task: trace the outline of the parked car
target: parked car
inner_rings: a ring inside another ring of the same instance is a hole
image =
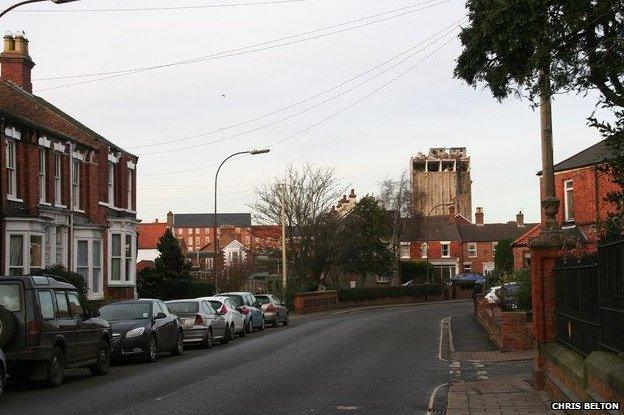
[[[261,309],[263,313],[265,322],[270,324],[274,327],[278,326],[280,322],[285,326],[288,326],[289,322],[289,317],[288,310],[282,302],[276,297],[270,294],[259,294],[254,296],[261,306]]]
[[[7,364],[5,356],[1,348],[0,351],[0,397],[1,397],[4,391],[4,386],[6,382],[7,374]]]
[[[210,297],[204,297],[197,299],[207,301],[217,312],[220,315],[224,318],[226,325],[226,335],[221,341],[221,343],[227,343],[231,340],[234,340],[235,333],[244,338],[246,335],[244,317],[237,309],[235,305],[229,297],[223,296],[214,296]]]
[[[489,290],[485,296],[485,298],[490,304],[498,303],[500,299],[499,300],[499,295],[498,293],[501,287],[502,286],[494,286],[489,289]]]
[[[521,284],[514,282],[504,284],[504,290],[502,286],[497,286],[491,287],[487,294],[485,296],[486,300],[490,303],[498,303],[502,302],[504,296],[508,298],[509,304],[511,308],[517,308],[517,297],[521,288]]]
[[[246,332],[249,333],[254,329],[262,331],[265,327],[264,319],[260,304],[257,301],[254,295],[248,292],[231,292],[219,294],[221,295],[229,297],[235,305],[237,310],[241,312],[245,318],[245,322]]]
[[[100,308],[100,315],[111,323],[112,331],[112,356],[116,358],[141,356],[148,362],[156,361],[160,352],[169,351],[173,355],[181,355],[183,351],[183,330],[182,325],[175,314],[171,313],[166,304],[159,300],[151,299],[141,299],[137,300],[127,300],[110,303]]]
[[[212,347],[214,340],[222,340],[229,336],[229,330],[226,330],[226,323],[224,317],[213,308],[208,301],[197,299],[189,299],[185,300],[177,300],[165,302],[171,312],[179,317],[183,327],[184,343],[198,343],[207,348]]]
[[[7,362],[7,371],[10,377],[25,380],[34,376],[45,379],[48,385],[54,387],[58,386],[63,382],[65,370],[69,368],[88,367],[93,375],[103,375],[108,372],[111,353],[111,328],[108,322],[99,317],[98,313],[89,313],[83,306],[76,287],[52,277],[44,276],[10,276],[0,278],[0,346],[4,351]]]
[[[450,278],[451,282],[456,281],[476,281],[474,282],[481,285],[485,285],[486,281],[486,277],[483,275],[479,273],[460,273]]]

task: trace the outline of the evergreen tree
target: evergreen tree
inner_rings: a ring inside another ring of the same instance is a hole
[[[499,241],[496,247],[495,258],[495,269],[504,272],[509,273],[513,272],[514,262],[512,247],[513,240],[509,239],[504,239]]]
[[[160,239],[157,248],[160,254],[158,258],[155,261],[155,271],[164,278],[190,278],[190,270],[191,266],[181,249],[179,241],[174,236],[170,228],[168,228]]]

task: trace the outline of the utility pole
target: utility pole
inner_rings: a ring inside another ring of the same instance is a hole
[[[280,193],[281,203],[281,215],[282,235],[281,239],[282,257],[282,300],[286,302],[287,284],[287,265],[286,242],[286,225],[285,204],[285,200],[286,184],[282,184]]]

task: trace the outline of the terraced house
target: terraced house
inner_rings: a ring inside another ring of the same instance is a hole
[[[36,270],[59,264],[84,276],[92,299],[101,298],[105,295],[117,298],[132,298],[135,294],[136,268],[136,175],[137,157],[127,152],[32,92],[31,71],[35,65],[28,52],[28,40],[21,34],[3,36],[4,49],[0,56],[0,140],[2,145],[0,182],[1,192],[0,266],[4,275],[29,274]]]

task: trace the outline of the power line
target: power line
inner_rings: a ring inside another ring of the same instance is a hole
[[[109,74],[111,75],[98,78],[75,82],[37,90],[34,92],[40,92],[64,88],[121,77],[153,70],[176,66],[208,61],[263,51],[303,42],[353,30],[400,17],[437,6],[452,1],[450,0],[443,0],[434,4],[387,17],[347,28],[292,41],[250,50],[246,50],[256,46],[249,46],[193,59],[146,67],[118,71],[102,72],[98,74],[92,74],[72,75],[61,77],[52,77],[37,79],[40,81],[91,77]],[[437,0],[427,0],[427,1],[407,7],[410,8]],[[281,40],[273,40],[256,45],[273,43]],[[394,12],[407,8],[406,7],[389,12],[381,13],[385,14]],[[342,26],[355,22],[353,21],[334,26]],[[316,32],[328,29],[324,28],[311,31]],[[290,38],[302,36],[302,34],[286,37]],[[366,20],[372,17],[367,17],[358,20]]]
[[[184,10],[218,8],[244,6],[267,5],[290,3],[304,2],[309,0],[275,0],[273,1],[247,2],[235,3],[229,3],[209,5],[170,6],[156,7],[124,8],[92,9],[65,9],[59,8],[45,9],[17,10],[14,12],[27,13],[77,13],[100,12],[125,12],[148,11],[161,11]]]
[[[456,29],[453,27],[451,32],[445,34],[423,47],[417,50],[403,59],[372,76],[339,93],[311,106],[305,108],[297,112],[267,124],[240,133],[204,143],[182,147],[145,153],[140,153],[137,155],[142,156],[169,153],[194,149],[207,146],[208,145],[233,139],[273,126],[288,120],[326,104],[370,82],[398,66],[402,64],[441,40]],[[415,48],[416,45],[396,56],[400,56]],[[420,45],[425,42],[419,42]]]
[[[155,143],[129,147],[129,149],[145,148],[162,146],[167,144],[184,142],[209,135],[225,131],[255,122],[300,105],[341,87],[383,66],[407,53],[431,39],[466,20],[466,18],[462,18],[445,27],[432,35],[426,38],[400,53],[367,70],[356,75],[340,83],[309,97],[254,118],[238,123],[210,131],[181,138],[162,141]],[[258,130],[253,130],[242,134],[246,134]],[[214,141],[205,144],[210,144],[216,142]],[[225,139],[215,141],[224,141]]]
[[[365,100],[407,74],[418,66],[423,62],[435,54],[455,39],[452,37],[439,47],[399,74],[371,92],[358,99],[347,106],[315,123],[284,138],[272,143],[268,146],[269,148],[287,141],[300,135],[328,121],[345,112],[359,103]],[[178,174],[203,170],[218,166],[217,164],[208,165],[191,169],[158,173],[144,174],[148,176],[165,175]]]

